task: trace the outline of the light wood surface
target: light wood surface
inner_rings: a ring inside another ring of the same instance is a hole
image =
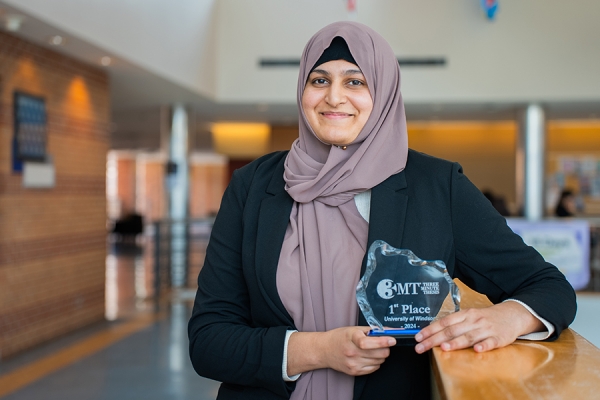
[[[536,342],[520,340],[509,346],[484,353],[477,353],[470,349],[448,352],[443,352],[439,347],[432,350],[432,367],[440,398],[450,400],[490,399],[600,399],[600,350],[574,331],[567,328],[555,342]],[[461,292],[461,308],[484,307],[491,304],[486,297],[475,292],[458,282]]]

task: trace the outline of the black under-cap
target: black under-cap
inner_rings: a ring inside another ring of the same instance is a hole
[[[312,71],[318,66],[327,62],[335,60],[344,60],[356,65],[358,65],[354,59],[346,42],[342,37],[336,36],[332,41],[329,47],[325,49],[320,57],[310,70]]]

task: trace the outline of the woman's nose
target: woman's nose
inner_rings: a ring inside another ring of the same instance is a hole
[[[328,92],[327,92],[325,100],[330,106],[335,107],[339,105],[339,104],[343,104],[346,100],[346,94],[343,85],[339,84],[332,84],[329,88]]]

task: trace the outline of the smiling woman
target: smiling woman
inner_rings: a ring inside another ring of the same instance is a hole
[[[388,43],[372,29],[354,22],[337,22],[322,29],[309,40],[302,55],[298,78],[299,136],[289,151],[266,155],[236,171],[224,196],[213,229],[198,283],[198,290],[189,327],[191,361],[199,374],[221,382],[218,400],[242,399],[345,400],[411,398],[430,399],[430,369],[427,351],[438,346],[445,351],[471,347],[478,353],[508,345],[523,334],[529,339],[553,339],[572,321],[575,312],[574,293],[564,276],[517,236],[477,188],[463,174],[460,165],[409,150],[398,60]],[[426,326],[415,337],[415,347],[396,347],[394,337],[368,335],[369,328],[357,307],[356,286],[366,267],[365,252],[375,240],[384,240],[396,248],[409,249],[423,259],[442,260],[453,278],[459,278],[498,304],[483,309],[458,311]]]

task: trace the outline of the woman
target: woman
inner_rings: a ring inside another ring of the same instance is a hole
[[[555,208],[555,216],[560,217],[571,217],[575,216],[577,208],[576,203],[576,199],[573,191],[569,189],[565,189],[561,191],[559,200]]]
[[[299,137],[290,151],[270,154],[235,172],[214,225],[189,326],[190,354],[197,373],[222,382],[218,399],[417,399],[430,397],[429,360],[426,351],[436,345],[448,350],[474,346],[475,351],[485,351],[512,343],[519,336],[536,332],[532,338],[555,339],[575,316],[575,295],[563,275],[509,230],[505,221],[462,173],[461,166],[408,150],[406,124],[400,88],[400,72],[394,53],[383,38],[366,26],[342,21],[325,27],[310,39],[302,56],[298,83]],[[451,274],[499,304],[485,309],[460,311],[428,326],[418,334],[416,347],[394,347],[394,338],[365,336],[368,329],[355,301],[355,288],[364,267],[364,255],[370,244],[379,238],[398,248],[408,248],[423,259],[442,259]]]

